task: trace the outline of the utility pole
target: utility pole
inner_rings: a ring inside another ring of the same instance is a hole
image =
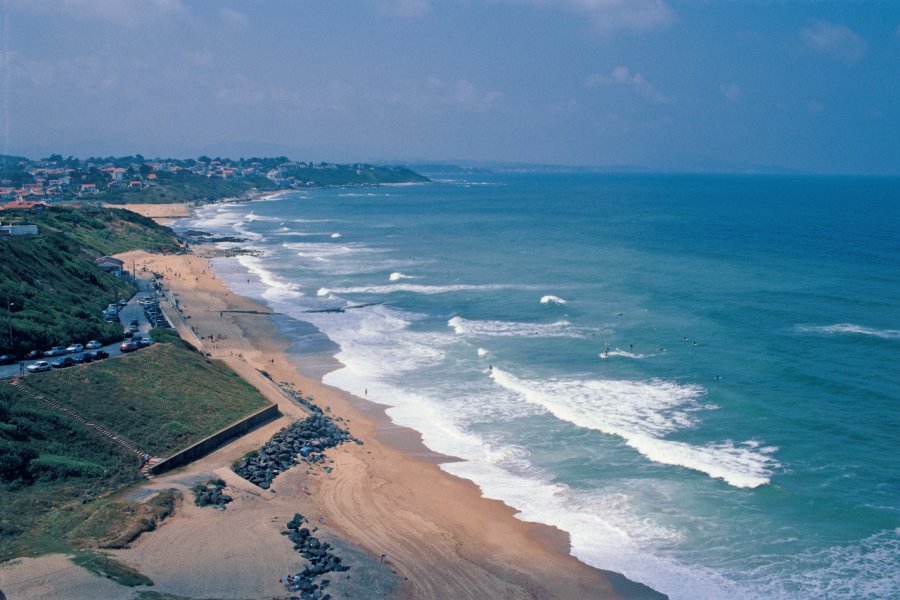
[[[12,351],[13,345],[13,340],[11,324],[11,301],[8,295],[7,300],[7,315],[8,331],[10,351]]]

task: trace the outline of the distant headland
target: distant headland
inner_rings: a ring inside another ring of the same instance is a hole
[[[399,166],[381,166],[361,163],[340,164],[293,161],[284,156],[260,158],[256,157],[233,160],[228,158],[201,156],[195,159],[147,158],[141,155],[118,157],[91,157],[84,159],[53,154],[46,158],[37,160],[16,156],[0,155],[0,201],[86,201],[119,204],[188,202],[207,202],[259,192],[319,187],[354,186],[372,186],[390,184],[427,183],[429,179],[407,168]]]

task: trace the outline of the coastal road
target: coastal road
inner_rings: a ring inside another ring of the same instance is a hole
[[[149,280],[138,279],[138,292],[129,301],[127,305],[120,310],[119,315],[123,331],[133,319],[139,322],[139,330],[146,338],[151,326],[144,313],[143,308],[137,301],[145,295],[154,295]],[[36,360],[18,361],[16,364],[0,366],[0,378],[16,377],[23,374],[27,376],[40,374],[32,374],[27,372],[27,366],[34,364]],[[102,349],[109,353],[111,359],[123,355],[119,349],[120,341],[102,347]],[[37,360],[46,360],[50,362],[62,357],[46,357]],[[80,343],[85,343],[89,340],[79,340]],[[78,343],[75,341],[69,341],[66,346],[72,343]]]

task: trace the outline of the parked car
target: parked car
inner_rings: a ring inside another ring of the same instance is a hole
[[[119,307],[123,307],[127,306],[128,302],[127,300],[123,299],[122,299],[118,301],[118,305]]]
[[[140,346],[136,342],[130,341],[125,341],[119,346],[119,350],[124,353],[132,352],[138,350]]]
[[[102,348],[102,344],[98,341],[94,340],[91,340],[84,346],[86,349],[91,350]]]
[[[49,371],[51,368],[51,364],[44,360],[38,360],[38,361],[26,367],[26,370],[30,373],[36,373],[45,371]]]
[[[72,353],[79,353],[83,351],[85,347],[81,344],[72,344],[66,348],[66,352],[71,354]]]
[[[28,360],[32,360],[41,358],[43,356],[43,352],[39,350],[33,350],[29,352],[24,356],[24,359]]]
[[[153,339],[148,337],[141,337],[137,342],[140,347],[145,347],[153,345],[155,343]]]
[[[4,354],[0,356],[0,365],[8,365],[17,362],[17,359],[12,355]]]
[[[87,352],[83,355],[84,357],[84,362],[87,363],[104,359],[109,357],[109,353],[103,350],[96,350]]]
[[[44,356],[50,357],[57,356],[61,356],[66,354],[66,348],[61,346],[54,346],[49,350],[44,352]]]
[[[137,320],[132,320],[129,324],[129,326],[134,327],[139,327],[139,321]]]
[[[71,356],[65,356],[50,363],[51,368],[64,368],[73,366],[77,364],[77,362],[75,358]]]

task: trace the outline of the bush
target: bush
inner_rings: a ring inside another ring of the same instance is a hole
[[[69,478],[74,477],[100,477],[106,474],[106,469],[97,463],[66,456],[43,455],[30,461],[28,468],[34,478],[44,480]]]

